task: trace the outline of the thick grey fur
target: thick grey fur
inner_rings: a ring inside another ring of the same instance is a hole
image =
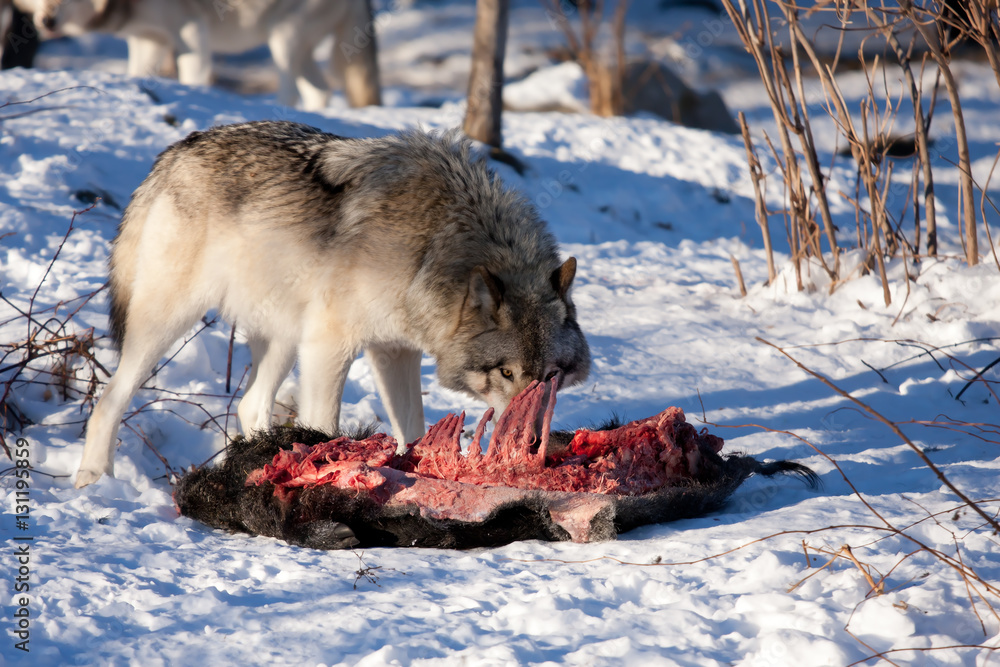
[[[561,260],[556,241],[532,205],[521,194],[506,188],[458,132],[435,135],[416,130],[378,138],[348,139],[292,122],[258,121],[198,131],[163,151],[128,206],[113,245],[110,262],[111,333],[121,348],[121,361],[90,418],[77,487],[113,472],[114,443],[122,413],[153,367],[175,341],[213,307],[247,336],[254,366],[238,411],[243,432],[270,427],[275,393],[297,355],[299,362],[298,422],[325,431],[337,430],[344,382],[353,359],[366,352],[394,435],[401,446],[423,435],[425,428],[421,400],[421,352],[434,357],[439,384],[485,401],[499,414],[530,382],[557,377],[561,387],[579,383],[589,374],[590,350],[578,323],[570,289],[576,270],[576,259]]]

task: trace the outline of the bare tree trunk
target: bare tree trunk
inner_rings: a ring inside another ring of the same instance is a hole
[[[508,24],[509,0],[477,0],[477,11],[466,117],[463,129],[468,136],[496,148],[501,148],[501,128],[503,65]]]

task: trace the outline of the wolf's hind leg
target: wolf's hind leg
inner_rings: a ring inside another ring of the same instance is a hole
[[[279,74],[278,103],[294,107],[299,97],[299,90],[297,86],[297,79],[301,71],[306,57],[311,61],[312,53],[304,54],[302,45],[298,43],[298,37],[295,23],[285,23],[274,27],[268,40],[268,45],[272,55],[272,59]]]
[[[249,435],[251,431],[267,429],[271,426],[275,395],[281,383],[288,374],[294,362],[295,344],[278,340],[266,340],[260,337],[251,337],[248,342],[251,350],[252,368],[248,387],[237,409],[241,427],[244,433]]]
[[[344,4],[345,16],[336,23],[334,48],[329,63],[331,78],[343,91],[351,107],[361,107],[381,104],[381,90],[377,51],[376,37],[373,29],[375,25],[370,2],[359,0]]]
[[[405,450],[405,446],[423,435],[425,431],[425,427],[421,393],[421,352],[416,350],[377,346],[371,346],[366,350],[382,400],[389,417],[400,453]]]
[[[302,61],[301,70],[296,79],[296,83],[302,102],[303,109],[307,111],[316,111],[324,109],[328,104],[330,93],[330,86],[318,64],[313,60],[310,52]]]
[[[107,385],[87,424],[85,445],[75,484],[76,488],[81,488],[98,480],[103,473],[113,477],[115,446],[122,416],[138,389],[149,376],[156,362],[161,359],[172,343],[197,321],[199,313],[183,318],[176,318],[169,322],[155,321],[150,317],[148,308],[144,318],[131,311],[127,322],[121,357],[117,370]]]

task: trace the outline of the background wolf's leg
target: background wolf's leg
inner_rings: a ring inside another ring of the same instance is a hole
[[[301,98],[303,110],[312,111],[324,109],[328,103],[331,85],[315,60],[314,53],[316,45],[327,36],[326,31],[319,29],[318,25],[309,24],[309,15],[295,15],[272,29],[268,42],[275,65],[279,72],[279,102],[292,106]]]
[[[183,26],[180,31],[181,43],[177,45],[178,53],[177,60],[178,78],[181,83],[187,85],[210,85],[212,81],[212,66],[210,42],[207,28],[201,21],[193,21]]]
[[[127,38],[128,50],[128,65],[127,72],[130,77],[143,78],[158,76],[162,73],[165,59],[172,55],[170,50],[165,44],[143,37],[131,36]]]
[[[148,377],[157,361],[162,358],[171,345],[198,319],[198,313],[191,317],[176,319],[172,322],[153,321],[152,318],[129,317],[119,365],[113,377],[106,387],[88,422],[84,449],[75,484],[78,489],[96,481],[104,474],[113,475],[114,456],[117,436],[123,414],[140,386]]]
[[[297,75],[301,70],[306,59],[312,60],[312,52],[305,53],[302,45],[297,43],[296,25],[292,24],[282,24],[273,29],[269,38],[268,43],[275,66],[279,74],[278,102],[283,105],[294,106],[298,100]]]
[[[370,1],[365,0],[357,0],[345,4],[344,8],[347,15],[335,26],[335,42],[329,65],[331,77],[342,88],[351,107],[361,107],[381,104],[381,91],[376,38],[374,29],[375,25]]]
[[[252,366],[248,387],[237,409],[241,427],[244,433],[248,434],[253,430],[260,430],[270,428],[272,421],[274,399],[279,386],[290,370],[294,361],[295,345],[281,341],[268,341],[258,337],[251,337],[248,342],[251,350]]]
[[[357,354],[356,350],[348,350],[330,343],[329,337],[303,342],[299,349],[300,382],[298,423],[303,426],[333,434],[339,426],[340,407],[344,386],[350,366]]]
[[[315,111],[324,109],[328,105],[330,90],[330,86],[318,64],[314,61],[311,54],[301,62],[301,70],[296,79],[297,88],[302,101],[303,109],[307,111]]]
[[[366,352],[373,370],[377,386],[393,429],[393,433],[400,448],[422,436],[425,430],[421,391],[421,351],[374,346],[367,348]]]

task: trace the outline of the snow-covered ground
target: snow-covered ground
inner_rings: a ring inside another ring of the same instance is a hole
[[[203,463],[219,450],[235,424],[233,395],[225,392],[229,326],[216,321],[171,350],[172,358],[134,401],[117,456],[117,476],[78,491],[71,487],[89,405],[32,371],[22,376],[10,401],[33,424],[6,434],[10,447],[23,436],[30,452],[30,518],[23,530],[15,522],[17,490],[11,461],[0,462],[2,634],[0,663],[22,664],[703,665],[849,665],[885,650],[897,665],[994,665],[1000,645],[996,589],[965,580],[921,545],[962,561],[992,587],[1000,580],[999,539],[886,427],[757,339],[777,345],[893,420],[908,423],[900,427],[962,492],[996,515],[1000,464],[996,367],[955,400],[972,374],[1000,356],[1000,274],[982,236],[983,264],[970,269],[959,261],[955,220],[958,180],[941,171],[939,221],[946,256],[911,266],[908,285],[900,263],[889,266],[893,304],[884,307],[880,282],[869,274],[841,285],[832,295],[814,270],[814,290],[795,292],[779,217],[772,219],[781,276],[769,287],[741,139],[688,129],[648,117],[603,119],[581,114],[507,113],[504,122],[505,147],[529,167],[523,176],[497,163],[504,180],[530,197],[580,267],[573,294],[595,359],[589,381],[561,393],[555,419],[560,427],[584,426],[614,412],[639,419],[674,404],[727,440],[726,448],[766,459],[793,459],[815,468],[824,484],[816,491],[790,479],[748,480],[724,510],[703,518],[641,528],[610,542],[589,544],[518,542],[503,548],[467,551],[380,549],[362,553],[309,551],[273,540],[216,532],[176,514],[167,473]],[[30,333],[24,311],[53,328],[78,308],[66,333],[95,331],[97,362],[113,371],[104,292],[86,300],[105,280],[108,248],[122,208],[161,150],[196,129],[265,117],[298,120],[344,136],[371,136],[418,124],[431,129],[457,126],[462,117],[461,93],[446,76],[427,77],[451,92],[440,108],[398,106],[418,98],[397,73],[396,106],[309,114],[276,107],[266,95],[251,97],[76,69],[0,73],[1,102],[42,100],[0,108],[0,338],[4,354]],[[962,70],[975,160],[991,159],[999,136],[993,75],[971,65]],[[359,359],[345,390],[344,420],[365,421],[383,413],[369,368]],[[428,359],[423,380],[428,421],[465,408],[477,419],[484,408],[438,386]],[[766,123],[768,112],[754,84],[732,80],[723,88],[729,104]],[[883,595],[874,595],[860,568],[843,557],[820,569],[844,544],[877,581],[884,574]],[[439,22],[456,35],[472,13],[445,3]],[[459,39],[426,40],[428,52],[468,59]],[[30,536],[29,592],[18,592],[18,550]],[[28,609],[31,654],[15,649],[19,609]],[[250,360],[239,343],[232,363],[235,388]],[[420,31],[404,7],[387,29]],[[740,299],[730,255],[739,261],[751,294]],[[293,374],[280,389],[279,400],[292,406],[298,388]],[[837,224],[853,229],[853,209],[837,204]],[[944,170],[954,148],[942,130],[939,162]],[[0,379],[7,381],[19,353],[0,360]],[[387,58],[398,70],[406,61],[386,38]],[[529,94],[579,95],[572,76],[564,89]],[[770,178],[768,195],[778,206],[781,188]],[[69,221],[97,195],[105,198],[96,207]],[[823,145],[825,165],[835,147]]]

